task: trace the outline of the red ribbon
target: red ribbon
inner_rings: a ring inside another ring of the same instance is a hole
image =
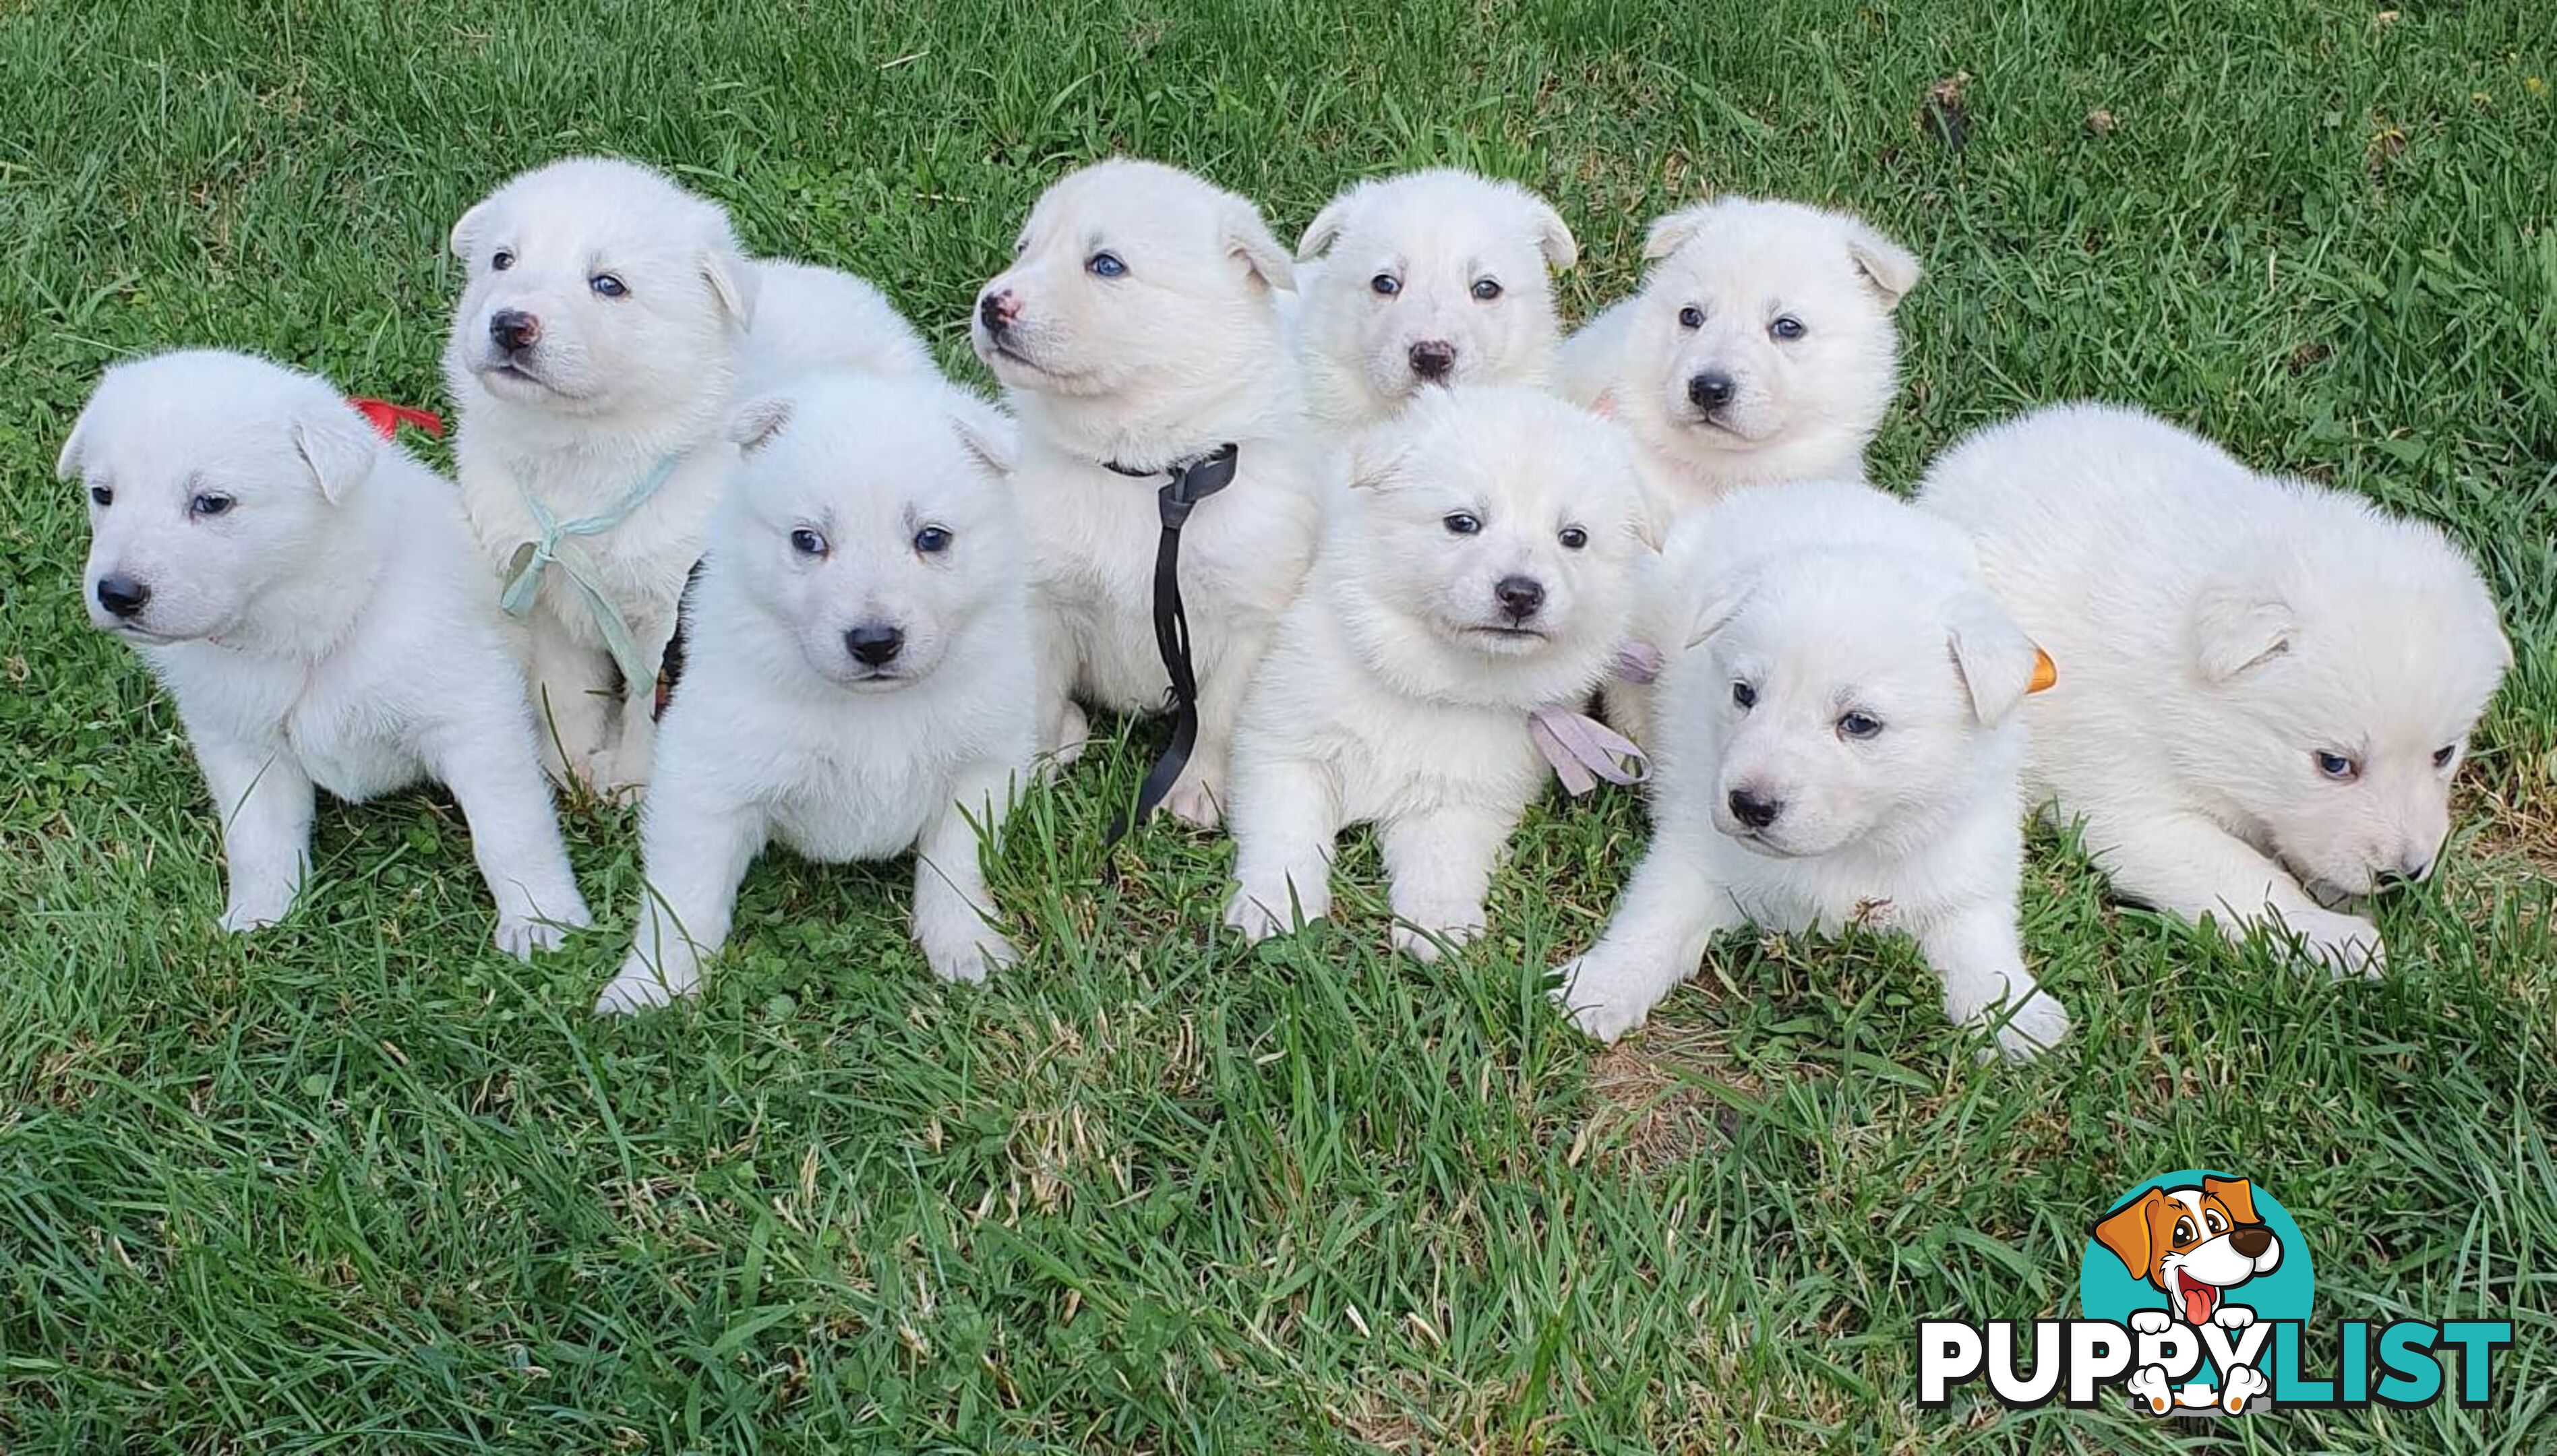
[[[421,430],[432,437],[441,438],[446,427],[441,417],[431,412],[368,397],[350,397],[347,402],[364,416],[385,440],[395,440],[400,425],[405,424]]]

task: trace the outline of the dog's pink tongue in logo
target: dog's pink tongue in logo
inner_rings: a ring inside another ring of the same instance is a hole
[[[2221,1290],[2217,1286],[2201,1282],[2178,1270],[2179,1295],[2183,1305],[2183,1314],[2185,1323],[2198,1327],[2209,1323],[2221,1297]]]

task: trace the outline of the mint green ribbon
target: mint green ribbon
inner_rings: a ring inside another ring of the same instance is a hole
[[[656,666],[645,659],[626,618],[605,591],[595,561],[573,538],[600,536],[619,526],[653,497],[672,475],[679,458],[670,456],[640,480],[623,498],[602,512],[563,521],[516,479],[519,499],[536,524],[537,537],[521,544],[511,558],[501,590],[500,605],[507,614],[521,619],[531,610],[547,568],[555,563],[569,578],[604,636],[624,681],[625,692],[636,693],[655,682]]]

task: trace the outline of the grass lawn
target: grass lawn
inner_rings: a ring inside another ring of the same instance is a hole
[[[521,4],[0,0],[0,1451],[2546,1451],[2557,1447],[2557,5],[1948,0],[1229,5],[1179,17],[1135,4]],[[764,861],[749,879],[732,952],[697,1007],[601,1025],[586,1010],[623,949],[638,870],[628,813],[575,806],[572,852],[605,924],[529,970],[498,957],[458,815],[426,794],[321,813],[315,881],[292,921],[250,942],[222,938],[215,825],[168,700],[79,612],[80,503],[50,467],[80,399],[112,359],[173,343],[235,344],[322,370],[356,391],[439,405],[450,221],[507,173],[586,150],[657,162],[732,206],[751,247],[852,267],[881,282],[970,379],[961,320],[1038,190],[1070,166],[1120,150],[1195,167],[1261,200],[1285,238],[1352,178],[1440,161],[1522,179],[1553,198],[1589,259],[1564,287],[1576,315],[1630,287],[1646,218],[1714,190],[1764,191],[1855,207],[1915,247],[1929,274],[1902,309],[1906,386],[1873,463],[1896,485],[1963,430],[2030,404],[2093,393],[2145,403],[2237,449],[2443,522],[2479,556],[2507,613],[2520,663],[2486,725],[2445,872],[2380,913],[2394,954],[2383,984],[2342,986],[2107,902],[2068,844],[2039,841],[2025,887],[2029,954],[2078,1019],[2067,1049],[2028,1069],[1976,1065],[1905,947],[1727,942],[1642,1036],[1602,1056],[1546,1009],[1539,978],[1593,936],[1645,834],[1630,796],[1540,809],[1496,886],[1493,937],[1434,970],[1389,957],[1374,851],[1352,848],[1339,925],[1251,952],[1214,933],[1228,845],[1166,827],[1144,832],[1104,888],[1096,849],[1151,738],[1128,736],[1023,810],[996,881],[1032,958],[986,989],[939,988],[901,935],[904,871]],[[1914,1321],[2071,1313],[2086,1227],[2116,1193],[2155,1172],[2208,1164],[2249,1173],[2300,1222],[2321,1278],[2310,1348],[2331,1366],[2338,1319],[2511,1318],[2492,1408],[2281,1413],[2226,1427],[1914,1404]]]

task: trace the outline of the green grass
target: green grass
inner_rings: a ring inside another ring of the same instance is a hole
[[[2557,1160],[2551,1154],[2557,838],[2557,6],[2087,0],[1695,0],[1678,5],[1254,3],[1165,18],[1140,5],[278,4],[0,0],[0,1448],[9,1451],[1198,1451],[2110,1450],[2542,1451],[2557,1447]],[[1523,179],[1559,204],[1591,260],[1564,291],[1576,314],[1628,287],[1646,218],[1715,189],[1851,204],[1918,248],[1930,274],[1903,308],[1907,387],[1873,460],[1897,483],[1960,431],[2030,403],[2088,393],[2142,401],[2234,447],[2443,522],[2483,559],[2520,652],[2472,771],[2460,847],[2436,884],[2387,910],[2389,980],[2342,988],[2106,903],[2083,860],[2045,841],[2025,885],[2030,953],[2079,1020],[2068,1049],[2030,1069],[1976,1066],[1905,947],[1731,943],[1629,1048],[1600,1057],[1542,1005],[1542,969],[1592,937],[1644,832],[1626,796],[1539,811],[1499,882],[1491,941],[1434,970],[1386,957],[1373,852],[1353,850],[1341,925],[1250,953],[1213,934],[1225,845],[1152,828],[1105,889],[1095,846],[1145,749],[1128,740],[1027,805],[998,876],[1032,959],[985,990],[937,988],[899,934],[900,872],[765,861],[748,880],[735,948],[698,1006],[630,1023],[589,1020],[638,890],[629,817],[577,809],[572,849],[606,925],[528,970],[496,957],[457,815],[431,795],[322,813],[315,885],[290,923],[247,943],[221,938],[214,827],[168,702],[78,611],[79,503],[50,465],[86,387],[112,359],[182,341],[259,348],[373,394],[437,403],[450,220],[508,172],[589,149],[659,162],[731,204],[749,243],[876,277],[972,378],[958,322],[1038,190],[1069,166],[1120,149],[1199,168],[1260,199],[1287,237],[1351,178],[1443,161]],[[2491,1410],[2273,1415],[2231,1431],[2085,1414],[1914,1409],[1913,1321],[2068,1311],[2086,1226],[2116,1192],[2157,1171],[2206,1163],[2247,1170],[2294,1212],[2320,1271],[2319,1350],[2340,1318],[2510,1317],[2517,1328]],[[1966,71],[1964,146],[1920,121],[1930,83]]]

